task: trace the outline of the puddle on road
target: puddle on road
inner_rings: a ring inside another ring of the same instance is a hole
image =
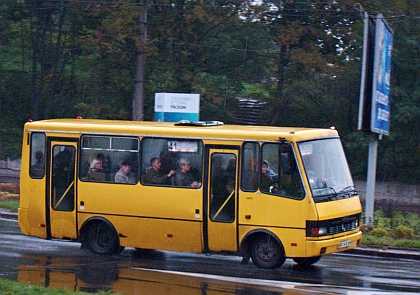
[[[276,294],[291,295],[311,294],[313,292],[304,292],[297,290],[292,290],[293,286],[287,283],[283,289],[278,282],[276,286],[256,286],[248,282],[226,281],[204,276],[196,277],[194,275],[138,268],[127,266],[122,266],[116,261],[98,264],[92,263],[80,264],[76,266],[75,261],[64,261],[60,258],[39,257],[38,263],[30,265],[20,265],[18,269],[18,281],[56,289],[66,289],[72,291],[81,291],[91,293],[102,291],[109,291],[126,295],[163,295],[179,294],[186,295],[236,295],[240,294],[253,295],[272,295]]]

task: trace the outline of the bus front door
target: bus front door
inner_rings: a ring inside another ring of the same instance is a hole
[[[76,216],[75,203],[76,190],[75,185],[75,161],[77,153],[77,142],[67,142],[49,141],[50,161],[48,172],[49,174],[48,178],[47,209],[47,238],[72,239],[77,238]]]
[[[207,218],[204,225],[206,251],[237,251],[237,220],[236,216],[237,198],[237,163],[238,151],[234,149],[232,150],[207,148],[208,167],[206,177],[207,181],[206,194],[206,213]]]

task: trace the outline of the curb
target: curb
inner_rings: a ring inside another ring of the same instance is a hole
[[[0,217],[3,218],[7,219],[18,220],[18,215],[19,214],[10,212],[4,211],[0,211]]]
[[[345,253],[359,255],[379,257],[394,258],[402,258],[414,260],[420,260],[420,251],[416,249],[391,248],[393,247],[384,249],[380,248],[370,247],[365,248],[363,247],[357,247],[350,250],[345,251]]]
[[[388,248],[386,249],[371,247],[362,247],[358,247],[340,253],[368,256],[378,257],[395,258],[402,258],[414,260],[420,260],[420,251],[415,249]],[[0,217],[7,219],[18,220],[18,214],[16,213],[8,212],[4,211],[0,211]]]

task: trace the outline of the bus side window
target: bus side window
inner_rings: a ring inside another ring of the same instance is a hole
[[[105,182],[115,182],[115,176],[124,162],[125,162],[130,164],[130,183],[133,184],[137,182],[138,167],[138,163],[140,143],[139,139],[135,137],[105,136],[97,136],[83,135],[81,143],[80,172],[80,179],[84,181]]]
[[[302,199],[304,196],[304,191],[303,186],[292,147],[289,143],[279,143],[281,144],[265,143],[262,148],[262,158],[264,159],[260,182],[260,190],[263,192],[289,198],[298,199]]]
[[[258,143],[252,142],[248,142],[243,145],[243,155],[241,185],[241,189],[244,191],[256,191],[258,187],[258,176],[259,158],[259,154],[260,148]]]
[[[183,185],[178,181],[181,175],[181,161],[188,161],[190,165],[190,170],[191,176],[197,184],[201,185],[203,144],[200,140],[172,139],[146,137],[142,142],[141,183],[145,185],[191,187]],[[193,185],[192,189],[199,185]]]
[[[44,133],[31,133],[31,145],[30,168],[30,177],[39,179],[44,177],[45,170],[45,150],[46,146],[45,141],[46,138]]]

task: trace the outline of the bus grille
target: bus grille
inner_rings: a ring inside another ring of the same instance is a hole
[[[352,222],[335,225],[330,226],[328,230],[330,235],[338,234],[344,232],[351,231],[357,229],[358,226],[358,222],[356,221],[352,221]]]

